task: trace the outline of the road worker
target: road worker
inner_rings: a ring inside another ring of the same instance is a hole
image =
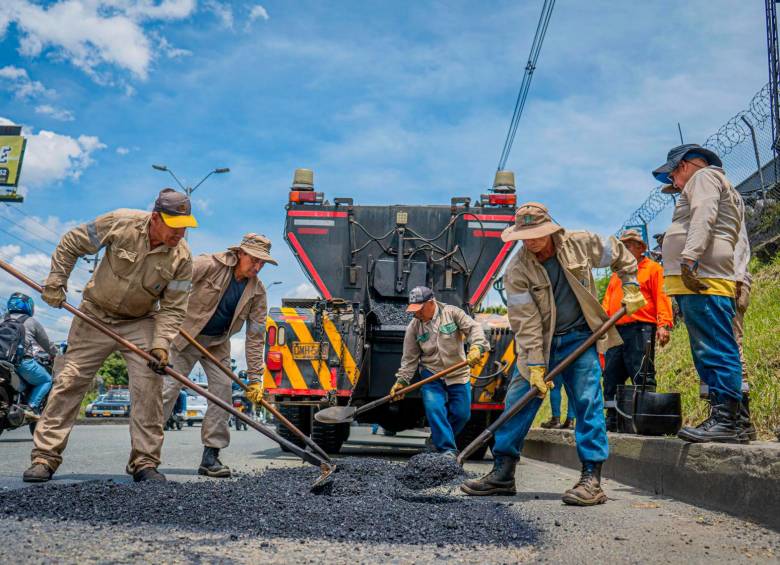
[[[553,383],[545,381],[545,374],[586,341],[607,318],[597,298],[592,269],[610,267],[621,278],[624,294],[623,303],[631,315],[646,304],[636,279],[636,259],[614,235],[605,240],[595,234],[584,231],[569,231],[554,222],[544,204],[530,202],[518,207],[514,225],[505,229],[501,236],[504,241],[523,240],[523,247],[511,259],[504,278],[510,327],[515,334],[517,361],[505,400],[508,410],[533,387],[538,395],[496,431],[493,449],[494,465],[492,471],[480,479],[466,481],[460,488],[469,495],[511,495],[516,493],[515,471],[526,435],[543,400]],[[618,333],[613,327],[601,339],[599,345],[586,349],[561,375],[569,402],[573,403],[576,417],[575,434],[578,455],[582,465],[581,478],[575,486],[563,494],[565,504],[588,506],[606,502],[606,496],[601,487],[601,468],[608,455],[608,444],[604,421],[601,373],[598,352],[621,343]]]
[[[266,290],[257,275],[266,263],[279,264],[270,256],[271,242],[266,237],[251,232],[244,236],[240,244],[223,252],[199,255],[193,262],[192,288],[186,319],[181,329],[193,337],[226,367],[231,367],[230,338],[246,326],[245,350],[249,391],[247,395],[257,404],[263,393],[265,325],[267,312]],[[220,451],[229,445],[229,414],[209,401],[201,430],[201,438],[204,448],[198,473],[211,477],[231,477],[231,470],[218,459]],[[173,368],[181,374],[188,375],[198,361],[203,368],[208,380],[208,390],[227,403],[232,405],[232,380],[180,334],[173,342],[171,360]],[[164,411],[166,418],[170,416],[182,384],[167,376],[164,388]]]
[[[170,189],[164,189],[158,195],[152,212],[126,209],[115,210],[68,231],[58,243],[51,260],[51,269],[43,288],[42,299],[52,307],[61,308],[66,299],[67,282],[77,260],[82,256],[96,254],[103,248],[104,255],[84,290],[80,309],[151,355],[156,360],[147,364],[141,357],[121,348],[117,342],[77,317],[71,324],[64,361],[35,432],[31,467],[24,472],[23,480],[27,482],[47,482],[62,462],[62,454],[84,397],[104,361],[113,351],[120,350],[127,361],[132,408],[130,415],[131,454],[125,470],[137,481],[166,480],[157,470],[163,437],[162,380],[158,374],[168,363],[170,345],[185,318],[192,273],[191,253],[184,237],[187,227],[197,227],[188,196]]]
[[[420,377],[425,378],[465,360],[472,366],[477,365],[490,347],[481,326],[460,308],[437,301],[432,290],[428,287],[418,286],[410,291],[407,312],[414,312],[414,317],[406,328],[401,365],[396,374],[396,381],[389,392],[398,400],[404,396],[396,394],[399,389],[409,386],[419,369]],[[445,377],[424,385],[421,389],[427,421],[431,430],[431,442],[437,452],[454,456],[458,453],[456,438],[470,419],[471,402],[470,367],[464,367]],[[469,344],[468,353],[464,347],[464,341]]]
[[[615,406],[616,387],[630,380],[635,385],[643,385],[655,390],[655,343],[662,347],[668,343],[673,320],[671,300],[665,293],[663,287],[663,268],[659,264],[645,256],[647,245],[638,230],[628,229],[619,238],[636,260],[638,268],[637,280],[647,305],[629,316],[625,316],[617,322],[616,327],[624,344],[608,349],[605,355],[604,382],[605,405],[607,409],[606,425],[608,431],[617,432],[617,416]],[[608,316],[612,316],[621,308],[623,297],[622,282],[617,274],[612,273],[602,304]]]

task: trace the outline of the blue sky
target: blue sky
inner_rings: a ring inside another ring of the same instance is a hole
[[[195,193],[195,210],[203,226],[190,236],[195,253],[223,249],[251,230],[272,236],[281,266],[262,271],[264,281],[284,280],[271,290],[271,303],[285,294],[306,293],[305,280],[281,238],[284,202],[295,166],[315,169],[317,188],[330,196],[353,196],[358,203],[447,203],[452,195],[476,196],[491,183],[543,1],[503,2],[303,2],[200,0],[4,0],[0,5],[0,119],[24,125],[30,138],[22,182],[26,200],[19,211],[0,206],[0,226],[25,241],[0,234],[0,253],[41,278],[47,269],[46,252],[64,229],[115,207],[146,207],[169,179],[150,165],[164,162],[191,183],[213,167],[230,166],[232,173],[213,177]],[[748,102],[767,80],[763,5],[758,2],[736,4],[728,1],[630,2],[558,0],[508,167],[517,173],[519,199],[544,201],[562,224],[611,234],[655,185],[649,173],[678,141],[676,123],[681,122],[687,141],[702,141]],[[65,317],[56,324],[59,338],[69,323]],[[14,285],[0,281],[0,296]]]

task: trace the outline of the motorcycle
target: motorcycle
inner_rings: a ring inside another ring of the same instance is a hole
[[[247,400],[242,391],[235,391],[232,396],[232,403],[234,408],[243,413],[251,413],[252,406],[250,402]],[[232,416],[231,415],[229,422],[229,426],[235,426],[236,431],[247,430],[248,428],[246,423]]]
[[[28,418],[20,405],[27,405],[27,398],[25,392],[21,392],[20,383],[21,379],[18,374],[14,365],[5,361],[0,360],[0,434],[6,430],[12,430],[25,425],[29,425],[30,433],[34,433],[37,422]],[[51,374],[54,360],[47,353],[40,353],[34,358]],[[39,406],[42,412],[48,399],[48,393]],[[27,386],[25,391],[30,391],[31,387]]]

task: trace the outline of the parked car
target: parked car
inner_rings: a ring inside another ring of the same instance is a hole
[[[188,427],[192,427],[197,422],[202,423],[207,409],[207,402],[206,398],[188,390],[187,393],[187,408],[184,418]]]
[[[86,417],[128,417],[130,413],[131,402],[128,388],[113,388],[86,407],[85,414]]]

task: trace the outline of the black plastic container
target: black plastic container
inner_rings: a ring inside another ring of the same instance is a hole
[[[648,387],[629,385],[617,385],[616,398],[618,432],[650,436],[675,435],[682,425],[681,404],[681,398],[679,393],[656,393],[654,387]]]

